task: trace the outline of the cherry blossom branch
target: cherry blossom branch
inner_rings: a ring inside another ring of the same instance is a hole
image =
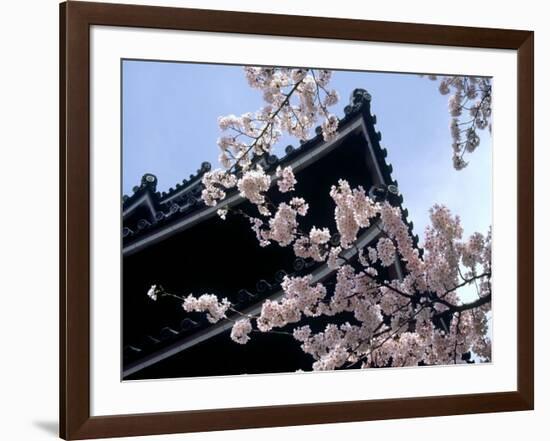
[[[274,120],[280,112],[289,102],[290,98],[294,93],[303,80],[300,80],[293,86],[289,93],[285,95],[285,98],[279,107],[270,115],[269,120],[259,135],[255,139],[245,152],[233,165],[229,170],[229,172],[237,167],[244,157],[247,157],[250,152],[256,147],[260,139],[266,134],[268,129],[272,129],[274,124]]]
[[[234,129],[238,136],[219,140],[225,170],[215,170],[204,175],[202,197],[207,205],[214,206],[227,196],[226,191],[236,187],[242,197],[258,210],[258,218],[239,209],[217,210],[223,220],[230,211],[247,220],[261,247],[271,246],[291,247],[296,257],[327,266],[334,273],[334,281],[315,282],[312,275],[285,275],[281,283],[281,296],[277,299],[268,298],[258,301],[258,316],[239,312],[229,300],[210,294],[178,296],[186,311],[204,312],[211,323],[226,319],[229,311],[240,317],[232,320],[231,339],[240,344],[248,343],[250,335],[261,332],[290,335],[301,344],[302,350],[314,358],[313,369],[332,369],[351,366],[369,358],[372,366],[457,363],[458,350],[469,350],[462,342],[467,341],[488,360],[490,356],[490,343],[483,332],[487,327],[486,305],[491,302],[490,265],[491,236],[477,233],[463,242],[460,220],[445,207],[437,204],[430,210],[431,225],[427,226],[422,252],[417,248],[400,209],[385,201],[373,201],[362,187],[352,188],[346,180],[339,180],[329,193],[335,205],[334,216],[336,231],[320,226],[308,226],[309,232],[303,229],[301,219],[308,214],[309,203],[294,192],[297,181],[290,166],[277,168],[271,177],[258,163],[251,169],[253,154],[268,153],[282,130],[303,139],[318,117],[324,118],[321,128],[325,140],[334,136],[338,123],[337,118],[329,114],[326,108],[337,100],[337,93],[326,89],[331,72],[305,69],[261,68],[250,67],[245,70],[250,86],[262,91],[267,105],[256,117],[246,114],[241,117],[230,116],[220,119],[221,130]],[[460,129],[458,119],[470,100],[483,95],[477,110],[470,110],[477,128],[481,128],[490,115],[490,81],[460,77],[442,79],[443,94],[455,90],[449,102],[457,146],[463,133],[467,133],[470,148],[477,143],[470,133]],[[459,288],[480,281],[480,298],[470,303],[460,303]],[[358,238],[374,224],[379,232],[367,247],[360,247]],[[396,264],[401,266],[403,276],[387,281],[380,272]],[[307,323],[321,317],[329,322],[324,330],[313,333]],[[268,191],[281,193],[282,197],[276,205],[268,195]],[[255,140],[250,144],[243,144],[238,138],[241,134]],[[332,322],[335,316],[346,317],[347,322],[338,325]],[[290,98],[297,96],[301,103],[294,108]],[[148,295],[152,298],[159,294],[153,286]],[[349,256],[349,250],[355,250],[355,256]],[[365,344],[373,345],[365,352]],[[321,90],[327,95],[321,100]],[[461,264],[467,272],[462,275]],[[461,319],[454,323],[457,313]],[[463,338],[458,341],[458,330]]]
[[[491,302],[492,294],[487,294],[486,296],[482,297],[472,302],[459,305],[455,305],[448,302],[440,298],[432,299],[432,301],[436,303],[440,303],[444,305],[448,308],[448,311],[455,312],[461,312],[477,308]]]
[[[491,132],[492,94],[492,87],[490,78],[476,77],[446,76],[439,77],[430,74],[429,78],[434,81],[440,79],[439,90],[442,95],[449,95],[449,110],[451,117],[450,129],[452,138],[453,158],[453,167],[458,170],[465,168],[468,164],[464,159],[465,152],[472,153],[479,145],[480,139],[476,129],[483,130],[488,127]],[[463,111],[468,111],[472,117],[468,122],[460,121]],[[467,124],[471,125],[465,129],[458,128]],[[478,100],[472,105],[468,106],[473,100]]]

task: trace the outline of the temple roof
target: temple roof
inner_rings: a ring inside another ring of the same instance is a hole
[[[211,163],[203,162],[198,170],[165,192],[156,191],[158,179],[154,174],[148,173],[143,176],[140,185],[134,186],[132,195],[124,195],[122,199],[123,223],[123,242],[125,246],[160,229],[165,225],[184,218],[203,209],[207,208],[201,198],[203,186],[201,181],[204,174],[211,170]],[[351,95],[349,104],[344,108],[344,116],[340,119],[337,133],[342,133],[353,123],[361,119],[364,123],[364,127],[371,143],[379,164],[384,183],[398,188],[398,182],[392,178],[393,166],[386,161],[387,150],[380,145],[381,133],[375,130],[376,115],[371,114],[370,108],[371,96],[365,89],[355,89]],[[285,155],[279,158],[275,155],[265,155],[259,161],[267,172],[273,172],[278,165],[285,166],[294,160],[324,143],[319,126],[314,137],[295,146],[290,145],[285,148]],[[130,226],[126,220],[135,216],[135,210],[142,207],[139,220],[134,219],[134,224]],[[402,196],[398,195],[398,204],[402,204]]]
[[[175,224],[202,212],[212,211],[212,207],[206,207],[200,196],[203,188],[200,178],[212,168],[209,163],[203,162],[197,172],[166,192],[156,191],[157,177],[151,174],[144,175],[139,186],[134,187],[134,193],[130,196],[123,196],[123,251],[147,240],[150,236],[162,234],[163,230],[172,229]],[[376,116],[371,113],[371,97],[365,89],[355,89],[350,98],[350,103],[344,108],[344,116],[340,119],[337,136],[346,137],[355,130],[362,132],[376,159],[376,166],[380,176],[378,190],[384,192],[392,204],[401,207],[404,220],[413,235],[413,224],[407,220],[408,211],[402,207],[403,197],[399,194],[397,181],[392,177],[393,167],[386,161],[387,150],[380,145],[381,135],[375,128]],[[222,322],[214,326],[194,316],[172,323],[165,323],[156,334],[143,336],[141,341],[131,342],[124,347],[125,359],[125,376],[132,374],[132,366],[137,366],[144,359],[150,360],[149,365],[154,362],[156,356],[160,353],[163,360],[170,353],[176,353],[185,349],[188,341],[199,342],[207,338],[216,327],[220,333],[231,327],[231,322]],[[296,146],[286,146],[285,155],[280,158],[274,155],[262,157],[260,162],[267,172],[273,172],[278,165],[284,166],[298,163],[311,153],[330,143],[323,140],[320,128],[316,128],[316,136]],[[276,296],[280,293],[280,285],[286,272],[282,269],[273,268],[273,279],[257,281],[255,288],[252,292],[244,289],[237,293],[239,311],[247,311],[256,308],[264,298]],[[303,259],[296,259],[291,266],[292,275],[321,271],[322,269]],[[134,227],[130,228],[126,219],[131,219]],[[414,235],[414,245],[418,247],[418,237]],[[231,192],[226,199],[239,196]],[[375,185],[371,190],[377,190]]]

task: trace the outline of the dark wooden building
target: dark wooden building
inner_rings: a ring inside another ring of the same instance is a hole
[[[202,175],[211,168],[205,161],[197,172],[165,193],[156,192],[157,178],[150,173],[144,176],[132,195],[123,197],[123,282],[122,379],[137,379],[286,372],[311,369],[312,359],[301,351],[298,343],[290,336],[271,334],[254,334],[252,340],[245,345],[234,343],[229,336],[232,323],[226,320],[210,325],[202,314],[185,312],[177,299],[165,297],[155,302],[145,294],[152,284],[161,284],[166,291],[180,295],[210,293],[229,298],[241,311],[258,312],[263,299],[281,297],[280,283],[285,274],[300,275],[311,273],[316,281],[327,281],[335,275],[326,265],[295,258],[291,247],[283,248],[276,245],[261,248],[246,219],[239,216],[230,216],[223,222],[216,214],[217,207],[206,207],[200,199]],[[343,177],[353,186],[361,185],[375,197],[388,198],[394,204],[402,204],[397,182],[392,178],[392,166],[385,161],[387,151],[380,146],[381,135],[375,129],[376,117],[370,113],[370,96],[365,90],[356,89],[353,93],[334,139],[325,143],[320,134],[296,147],[287,146],[284,157],[269,156],[261,159],[266,171],[273,172],[277,166],[292,166],[298,181],[295,192],[308,201],[310,208],[303,225],[306,232],[312,225],[329,227],[335,232],[334,204],[329,195],[330,187]],[[368,246],[377,236],[378,230],[372,226],[360,237],[359,246]],[[231,193],[224,202],[245,209],[247,203],[236,193]],[[400,267],[397,262],[392,270],[400,274]],[[321,322],[311,324],[321,329],[325,324]],[[276,203],[278,194],[269,195]]]

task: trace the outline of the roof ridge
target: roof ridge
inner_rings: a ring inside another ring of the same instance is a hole
[[[123,234],[126,238],[158,226],[171,220],[172,216],[178,213],[188,214],[198,209],[204,205],[200,195],[202,188],[201,178],[207,172],[211,170],[211,164],[205,160],[196,172],[166,192],[156,192],[157,177],[149,172],[143,175],[140,186],[134,187],[134,195],[123,197],[123,207],[128,208],[134,202],[138,201],[141,196],[148,192],[152,197],[152,202],[156,210],[153,222],[142,222],[135,232],[126,227]],[[392,176],[393,168],[392,164],[386,161],[388,150],[380,145],[382,134],[374,129],[378,119],[371,111],[371,103],[372,97],[366,89],[357,88],[351,93],[349,103],[344,109],[344,116],[339,121],[338,131],[342,130],[351,120],[361,114],[367,123],[366,129],[370,139],[385,182],[392,186],[399,188],[398,183]],[[317,126],[315,130],[316,135],[309,139],[300,142],[299,146],[288,145],[285,149],[285,155],[280,158],[273,154],[266,154],[258,161],[265,169],[270,171],[278,165],[288,162],[305,151],[323,142],[321,127]],[[407,219],[409,210],[402,208],[403,201],[403,197],[398,191],[395,195],[395,204],[401,207],[403,217],[413,237],[415,246],[417,246],[419,239],[413,233],[413,223]]]

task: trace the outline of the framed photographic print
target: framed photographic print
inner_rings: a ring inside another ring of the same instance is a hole
[[[65,440],[533,409],[533,32],[474,28],[69,1],[61,5],[60,59],[61,213],[60,434]]]

